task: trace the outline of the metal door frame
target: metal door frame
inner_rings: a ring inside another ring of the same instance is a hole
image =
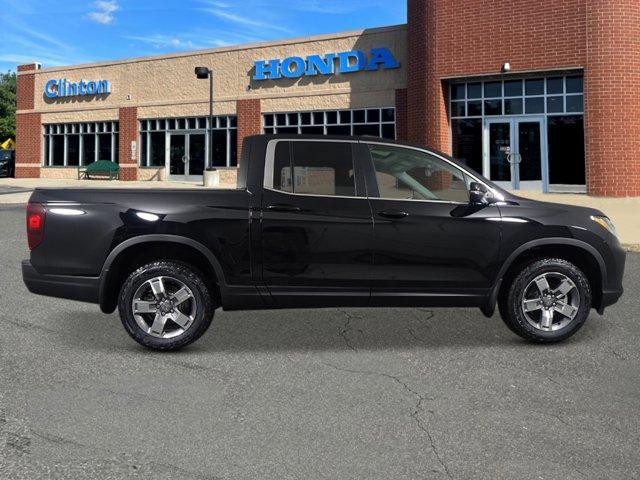
[[[206,129],[194,129],[192,130],[183,130],[167,132],[166,138],[165,159],[165,166],[167,173],[167,180],[172,181],[179,181],[198,182],[202,181],[202,175],[189,175],[190,143],[190,135],[203,135],[205,139],[205,149],[204,153],[205,157],[205,162],[204,169],[208,168],[208,157],[207,153],[209,148],[209,136]],[[185,140],[185,152],[184,156],[185,168],[185,175],[170,175],[170,153],[171,137],[173,136],[184,136]]]
[[[546,125],[546,118],[542,115],[535,115],[527,116],[506,116],[485,117],[483,123],[483,176],[491,180],[498,185],[504,188],[516,190],[521,190],[521,185],[519,171],[519,163],[520,154],[518,128],[520,123],[539,123],[540,127],[540,133],[541,189],[543,193],[547,193],[549,188],[548,175],[548,163]],[[498,123],[509,124],[510,128],[510,138],[511,154],[514,160],[511,164],[511,182],[494,181],[490,175],[490,124]],[[536,181],[526,181],[529,182],[538,182]]]

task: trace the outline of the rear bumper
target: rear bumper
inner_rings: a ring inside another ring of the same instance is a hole
[[[91,303],[99,303],[100,277],[94,277],[71,276],[55,275],[47,275],[38,273],[27,259],[22,262],[22,270],[23,280],[28,290],[35,294],[68,299]]]

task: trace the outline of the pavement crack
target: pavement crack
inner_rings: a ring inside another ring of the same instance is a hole
[[[411,412],[410,416],[416,425],[426,436],[429,442],[430,447],[436,459],[443,469],[449,479],[454,478],[447,465],[444,461],[437,447],[434,437],[424,423],[420,418],[420,414],[424,411],[423,404],[425,400],[431,400],[415,390],[400,378],[396,376],[382,372],[375,371],[359,370],[342,368],[327,362],[321,362],[323,365],[342,372],[363,375],[373,375],[392,380],[403,388],[407,392],[416,398],[417,402]]]
[[[358,351],[352,344],[348,336],[348,335],[351,330],[351,321],[355,318],[345,310],[339,309],[338,311],[346,317],[346,321],[340,331],[339,334],[343,339],[347,347],[353,351]]]

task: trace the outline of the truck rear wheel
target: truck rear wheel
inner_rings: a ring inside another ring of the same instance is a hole
[[[533,262],[527,265],[517,274],[500,300],[499,307],[503,320],[512,331],[525,339],[540,343],[550,343],[562,341],[576,333],[583,325],[587,318],[591,308],[591,291],[588,279],[578,267],[563,259],[545,258]]]
[[[120,291],[118,307],[121,320],[126,330],[132,338],[145,347],[158,350],[176,350],[193,342],[202,336],[210,325],[214,314],[214,310],[210,292],[201,274],[189,265],[170,261],[157,261],[140,267],[127,278]]]

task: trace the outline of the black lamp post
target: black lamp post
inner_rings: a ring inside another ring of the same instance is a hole
[[[195,74],[198,79],[209,79],[209,121],[208,119],[209,129],[208,134],[209,138],[208,165],[208,169],[213,167],[213,94],[213,72],[210,68],[199,66],[201,67],[195,67]]]

